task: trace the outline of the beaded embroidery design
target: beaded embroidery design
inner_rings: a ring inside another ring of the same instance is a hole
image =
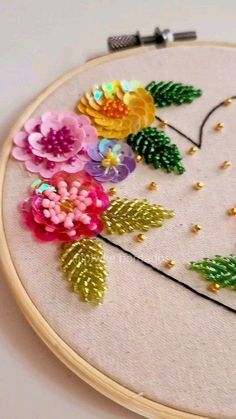
[[[76,109],[79,114],[72,112],[47,112],[39,118],[33,118],[26,122],[23,129],[14,136],[13,156],[18,160],[23,161],[27,170],[42,176],[32,184],[30,196],[22,204],[20,209],[26,225],[32,230],[37,238],[44,241],[54,240],[63,242],[60,253],[60,258],[62,269],[74,292],[78,293],[82,300],[94,303],[101,303],[107,288],[106,279],[107,275],[101,240],[133,256],[131,252],[126,251],[100,234],[122,234],[137,231],[144,232],[153,227],[161,227],[165,220],[174,216],[174,212],[144,200],[132,200],[117,198],[111,201],[101,182],[120,182],[135,170],[136,164],[135,152],[156,169],[162,168],[167,172],[183,173],[182,157],[178,149],[164,133],[151,126],[155,119],[174,130],[200,148],[205,123],[214,110],[223,105],[225,101],[216,106],[205,118],[200,129],[199,144],[156,115],[156,108],[173,105],[188,104],[201,96],[202,91],[191,86],[173,82],[151,82],[145,87],[135,80],[128,81],[122,80],[95,85],[78,103]],[[222,287],[236,288],[235,278],[236,264],[236,256],[225,257],[217,256],[215,258],[191,263],[190,268],[202,273],[215,291]],[[140,259],[141,262],[168,278],[180,283],[173,277],[161,271]],[[205,298],[209,298],[183,283],[182,285]],[[142,242],[144,235],[139,233],[137,241]],[[126,138],[127,144],[119,141]]]

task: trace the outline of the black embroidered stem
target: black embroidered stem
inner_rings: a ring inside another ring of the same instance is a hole
[[[188,136],[172,125],[168,123],[165,122],[166,125],[174,131],[189,141],[193,144],[200,148],[201,148],[203,139],[203,133],[205,125],[211,115],[219,108],[225,104],[225,101],[222,101],[212,109],[208,113],[204,119],[200,127],[199,132],[199,141],[197,142],[192,139]],[[158,121],[163,122],[164,122],[164,120],[157,116],[155,117]],[[230,99],[235,100],[236,100],[236,94],[235,96],[231,96]]]
[[[165,122],[166,125],[174,131],[176,132],[183,137],[189,141],[193,144],[197,146],[198,146],[200,145],[185,134],[180,131],[180,130],[176,128],[172,125],[168,123]],[[160,118],[161,117],[155,116],[157,117],[155,117],[158,121],[163,122],[165,121]]]
[[[187,284],[182,282],[168,274],[155,267],[142,259],[136,256],[129,251],[121,247],[120,245],[116,244],[110,240],[108,238],[101,235],[97,236],[106,243],[114,247],[128,255],[132,257],[137,261],[148,267],[154,271],[164,276],[168,279],[171,280],[186,289],[201,297],[218,305],[236,314],[236,310],[224,304],[217,300],[215,300],[208,296],[198,291]]]
[[[204,119],[200,127],[199,136],[199,147],[201,148],[203,136],[203,133],[204,127],[206,123],[209,118],[214,112],[216,110],[225,104],[225,101],[222,101],[209,112]],[[230,99],[235,100],[236,98],[236,94],[235,96],[231,96]]]

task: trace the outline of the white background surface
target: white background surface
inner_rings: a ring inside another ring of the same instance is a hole
[[[236,15],[236,0],[171,0],[167,1],[153,0],[42,0],[38,2],[31,0],[0,0],[0,93],[0,136],[3,141],[11,125],[24,108],[43,88],[60,75],[75,66],[94,56],[106,53],[106,38],[112,34],[132,33],[139,29],[143,35],[152,33],[155,26],[159,26],[177,31],[196,29],[200,40],[236,41],[235,21]],[[140,417],[129,412],[101,396],[77,378],[54,357],[30,328],[19,311],[2,278],[0,285],[0,419],[133,419]]]

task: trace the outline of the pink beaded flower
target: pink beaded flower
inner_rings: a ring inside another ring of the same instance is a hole
[[[105,211],[109,204],[109,198],[102,186],[89,175],[84,172],[69,175],[64,172],[56,174],[50,181],[41,181],[32,191],[30,197],[21,204],[20,210],[23,216],[26,225],[33,230],[38,239],[45,241],[58,240],[65,242],[77,240],[84,237],[91,237],[95,236],[101,232],[103,228],[103,224],[101,218],[101,213]]]
[[[56,173],[63,171],[70,173],[75,173],[83,169],[84,165],[89,159],[86,150],[87,146],[91,146],[97,142],[97,136],[96,129],[91,126],[89,117],[82,115],[78,115],[73,112],[47,112],[40,117],[30,119],[24,124],[24,129],[16,134],[13,139],[15,146],[12,153],[13,157],[25,163],[27,170],[34,173],[38,173],[45,178],[50,178]]]

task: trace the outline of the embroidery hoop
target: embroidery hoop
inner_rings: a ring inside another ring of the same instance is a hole
[[[144,47],[131,51],[127,51],[95,59],[70,71],[58,79],[47,88],[29,105],[13,126],[2,148],[0,163],[0,197],[1,203],[0,234],[2,239],[0,260],[4,276],[7,280],[14,296],[19,306],[30,324],[36,332],[55,355],[69,368],[82,379],[98,391],[114,401],[137,413],[145,415],[147,417],[159,417],[163,419],[180,418],[191,419],[204,417],[173,409],[148,399],[124,387],[100,372],[86,361],[67,345],[56,333],[43,317],[38,310],[30,298],[23,286],[12,261],[4,230],[2,211],[2,207],[4,176],[12,145],[12,137],[13,133],[19,130],[25,120],[29,118],[36,108],[54,91],[75,75],[94,67],[100,64],[121,58],[143,53],[149,49]],[[229,47],[235,47],[236,44],[208,42],[195,42],[191,45],[211,45]],[[184,45],[183,43],[170,43],[170,47]]]

